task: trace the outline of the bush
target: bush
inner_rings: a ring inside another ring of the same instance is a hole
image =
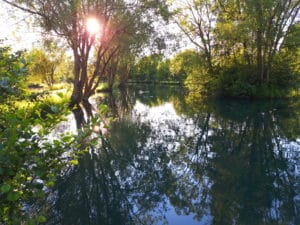
[[[208,95],[212,95],[216,94],[215,89],[216,91],[215,84],[215,77],[209,74],[207,70],[204,67],[200,66],[198,68],[193,70],[189,73],[185,82],[185,84],[188,88],[190,91],[199,93],[200,94],[204,96]]]
[[[5,100],[6,97],[13,95],[19,95],[23,92],[22,91],[27,74],[27,64],[23,56],[24,52],[20,51],[13,53],[12,53],[10,48],[6,47],[0,46],[0,91],[2,95],[2,100]]]
[[[253,82],[252,77],[250,74],[249,70],[240,66],[238,67],[232,67],[223,71],[218,79],[218,82],[217,87],[219,91],[220,95],[224,96],[235,97],[252,97],[255,95],[256,89],[255,83]]]

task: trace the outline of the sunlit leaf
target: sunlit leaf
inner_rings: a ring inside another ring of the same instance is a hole
[[[61,92],[58,92],[57,95],[61,98],[65,97],[63,96],[65,95]]]
[[[99,110],[101,114],[104,114],[108,112],[108,108],[107,105],[101,104],[99,106]]]
[[[70,164],[74,165],[78,165],[79,161],[78,163],[78,160],[74,159],[75,160],[71,160],[70,163]]]
[[[71,137],[73,136],[64,136],[62,139],[63,142],[67,143],[71,142],[73,138]]]

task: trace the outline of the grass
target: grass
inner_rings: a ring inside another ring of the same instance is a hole
[[[48,87],[48,86],[42,83],[38,83],[30,84],[27,89],[28,92],[33,93],[38,93],[46,91],[61,91],[65,90],[66,91],[71,89],[72,87],[73,86],[69,83],[64,82],[60,83],[55,83],[52,87]],[[36,86],[36,88],[30,88],[30,86]]]
[[[32,92],[31,91],[28,93],[28,97],[29,99],[26,98],[22,100],[18,100],[14,102],[14,106],[18,108],[26,107],[37,104],[39,102],[46,102],[50,104],[59,104],[66,103],[69,101],[71,94],[70,90],[69,90],[61,89],[63,90],[55,91],[46,91],[44,90],[37,92],[36,91]]]
[[[52,90],[48,91],[47,89],[38,89],[40,90],[35,89],[31,90],[32,89],[25,90],[25,94],[20,97],[13,97],[4,102],[0,104],[0,108],[1,114],[5,115],[5,113],[10,113],[13,111],[18,114],[25,119],[26,118],[36,118],[38,117],[42,119],[45,118],[47,114],[60,114],[66,111],[70,98],[71,94],[71,90],[66,88],[62,89]]]
[[[68,83],[58,83],[54,84],[51,88],[48,89],[52,91],[59,90],[66,90],[71,89],[72,85]]]

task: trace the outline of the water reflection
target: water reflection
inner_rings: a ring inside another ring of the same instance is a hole
[[[159,89],[160,93],[144,88],[131,90],[131,94],[123,93],[117,98],[110,96],[107,100],[112,115],[119,117],[110,127],[106,137],[101,137],[103,145],[100,149],[94,148],[80,159],[79,165],[72,170],[57,183],[55,194],[49,201],[50,206],[48,224],[199,224],[214,224],[218,225],[235,224],[299,224],[300,194],[300,183],[298,171],[300,164],[300,138],[299,107],[293,102],[269,102],[221,101],[206,103],[195,101],[176,90]]]

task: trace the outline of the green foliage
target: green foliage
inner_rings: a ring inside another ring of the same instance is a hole
[[[67,59],[64,54],[64,52],[54,47],[49,46],[48,51],[41,49],[32,49],[27,55],[28,60],[30,61],[29,70],[29,83],[40,83],[42,82],[48,85],[48,87],[52,87],[58,79],[62,80],[66,80],[70,77],[70,73],[71,69]]]
[[[170,70],[172,75],[172,79],[175,80],[180,81],[181,83],[185,81],[185,80],[188,76],[189,75],[199,68],[203,59],[201,59],[200,55],[194,50],[185,50],[185,51],[177,53],[171,60],[170,65]]]
[[[81,102],[87,100],[95,91],[104,75],[106,75],[108,65],[115,67],[117,62],[112,62],[121,54],[125,59],[128,53],[136,55],[142,51],[144,46],[149,40],[154,27],[152,19],[154,15],[164,19],[168,19],[168,13],[167,6],[163,0],[156,1],[150,0],[146,0],[133,2],[124,0],[113,1],[99,0],[88,1],[84,0],[67,0],[59,3],[55,0],[45,2],[37,0],[27,1],[12,0],[5,2],[35,16],[36,21],[44,31],[51,33],[55,33],[63,39],[73,53],[73,63],[74,67],[73,82],[73,91],[70,105],[77,105]],[[38,62],[39,66],[34,67],[33,72],[41,75],[47,75],[46,83],[51,86],[54,82],[54,73],[55,69],[52,60],[42,57],[43,63]],[[89,17],[93,17],[101,24],[99,32],[92,33],[87,29],[86,22]],[[111,88],[117,70],[115,70],[108,83]]]
[[[166,80],[169,78],[164,76],[166,76],[168,72],[168,68],[166,68],[168,63],[163,61],[162,55],[157,54],[153,54],[153,55],[143,57],[135,64],[130,76],[131,80],[137,81],[140,82],[156,82],[161,80],[159,79]]]
[[[158,78],[155,78],[159,81],[165,81],[170,80],[171,76],[169,75],[171,74],[170,67],[170,60],[165,60],[163,61],[162,61],[158,64],[157,69],[156,77]]]
[[[212,95],[216,94],[213,92],[216,91],[212,89],[214,82],[214,77],[212,77],[205,66],[202,66],[198,64],[198,65],[191,70],[187,75],[187,77],[185,81],[185,85],[188,87],[189,91],[199,93],[204,96],[208,95]]]
[[[52,137],[51,133],[53,129],[59,122],[63,120],[67,112],[67,103],[66,99],[63,95],[58,94],[59,101],[53,97],[40,97],[33,100],[27,99],[23,96],[22,101],[17,98],[9,96],[0,106],[0,223],[8,225],[13,224],[37,224],[45,222],[46,218],[43,215],[43,211],[30,211],[30,203],[42,201],[49,190],[54,184],[62,169],[68,164],[68,160],[62,158],[62,154],[78,145],[73,135],[67,133],[57,137]],[[70,160],[74,159],[73,154],[69,154]]]
[[[42,199],[48,186],[55,181],[56,175],[60,172],[63,162],[60,157],[64,151],[70,148],[71,142],[62,142],[57,140],[49,141],[47,136],[60,119],[50,116],[46,116],[47,121],[38,116],[42,113],[37,109],[33,111],[34,115],[28,112],[26,108],[20,109],[10,106],[10,110],[2,111],[0,115],[0,169],[1,185],[0,192],[1,200],[0,221],[6,224],[21,223],[21,221],[26,221],[30,219],[26,213],[22,209],[22,205],[30,200]],[[36,215],[32,215],[31,219],[41,222],[40,212],[36,212]],[[38,130],[33,127],[39,126]]]
[[[300,61],[299,52],[299,23],[295,22],[300,9],[298,1],[287,1],[283,4],[281,0],[241,1],[210,1],[206,0],[188,1],[174,7],[174,19],[184,33],[198,49],[202,59],[198,62],[200,69],[193,68],[193,63],[189,64],[188,55],[183,53],[183,57],[176,56],[171,62],[171,70],[173,74],[184,74],[187,78],[186,82],[191,90],[211,95],[220,95],[240,97],[267,97],[281,97],[288,96],[292,89],[299,90]],[[189,71],[180,71],[180,64],[181,60]],[[204,71],[201,66],[205,67]]]
[[[286,48],[295,52],[296,51],[299,49],[300,45],[300,22],[298,22],[292,26],[287,36],[284,44],[284,48]]]
[[[201,65],[201,57],[196,51],[192,50],[187,50],[177,54],[171,59],[163,59],[162,55],[156,54],[149,55],[142,58],[136,63],[130,75],[131,80],[141,82],[149,82],[153,83],[158,82],[166,82],[166,81],[178,83],[184,83],[185,79],[192,73],[196,71]]]
[[[289,97],[295,91],[299,90],[300,84],[300,59],[299,50],[300,44],[298,35],[299,31],[299,25],[295,23],[288,34],[282,49],[273,58],[273,62],[270,68],[269,76],[267,82],[262,82],[257,76],[253,76],[256,72],[256,65],[250,65],[246,63],[242,54],[237,54],[233,57],[231,57],[224,62],[219,72],[218,83],[218,89],[223,96],[244,97],[265,97],[269,98],[280,97]]]
[[[223,96],[238,97],[252,97],[255,93],[255,86],[252,85],[247,82],[248,77],[243,74],[238,73],[234,74],[227,73],[229,74],[224,74],[224,75],[220,81],[221,88],[222,88],[221,92]]]
[[[275,57],[274,67],[278,69],[274,69],[276,71],[280,70],[281,74],[285,74],[290,77],[287,77],[282,80],[288,80],[290,83],[290,85],[296,87],[294,88],[299,88],[300,82],[300,24],[299,22],[292,26],[290,31],[291,32],[289,32],[285,41],[285,44],[283,45],[283,49],[277,57]],[[277,68],[281,66],[281,69]],[[286,71],[283,71],[285,67]]]
[[[27,63],[25,59],[24,58],[24,52],[21,51],[13,53],[9,47],[4,46],[0,46],[0,87],[1,97],[2,97],[0,101],[5,100],[6,97],[13,95],[20,95],[26,79],[27,71]]]

